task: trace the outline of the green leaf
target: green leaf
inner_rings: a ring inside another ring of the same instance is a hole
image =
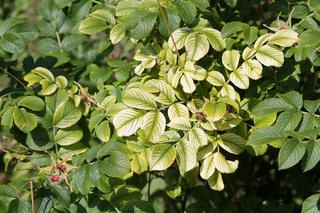
[[[119,23],[114,26],[113,27],[110,32],[110,39],[112,43],[112,44],[116,44],[122,40],[125,36],[125,29],[123,24],[121,23]]]
[[[56,80],[56,84],[58,88],[62,88],[62,89],[66,88],[68,84],[68,79],[67,81],[66,77],[62,76],[57,76],[55,80]]]
[[[139,109],[150,110],[155,110],[157,107],[157,103],[156,105],[155,99],[153,95],[141,89],[137,88],[129,88],[131,89],[127,89],[124,91],[122,99],[125,104],[132,107]]]
[[[295,165],[301,160],[304,155],[306,151],[306,146],[302,143],[300,142],[296,139],[290,139],[284,143],[280,150],[278,158],[278,169],[280,170],[287,169]]]
[[[250,27],[246,24],[241,22],[235,21],[234,22],[226,23],[223,27],[221,32],[222,36],[222,38],[226,38],[238,32],[243,31],[247,28]]]
[[[258,36],[259,28],[254,26],[250,26],[250,27],[245,29],[244,32],[244,41],[245,41],[247,45],[251,45],[257,38]]]
[[[118,151],[113,151],[109,157],[105,160],[104,161],[102,165],[103,168],[101,168],[103,173],[111,177],[122,177],[126,175],[130,172],[130,168],[131,168],[129,159],[125,153]]]
[[[108,26],[105,20],[104,20],[100,18],[94,17],[90,17],[90,16],[83,20],[82,20],[79,26],[79,31],[82,33],[91,35],[99,32],[105,30]]]
[[[271,36],[270,35],[269,42],[267,43],[278,45],[284,47],[289,47],[298,42],[298,33],[294,31],[291,29],[283,29],[285,30],[280,30],[275,33]]]
[[[183,140],[183,141],[178,142],[176,146],[177,154],[177,160],[179,167],[180,173],[183,174],[193,169],[197,164],[197,150],[193,143],[187,140]]]
[[[197,11],[195,6],[192,2],[182,0],[184,1],[178,1],[176,5],[176,7],[180,15],[184,22],[188,23],[188,24],[192,23],[195,19],[197,14]]]
[[[129,136],[135,133],[142,125],[144,121],[143,118],[144,113],[135,110],[129,109],[125,109],[116,114],[113,120],[113,123],[117,131],[117,134],[120,136]]]
[[[123,16],[127,15],[131,12],[135,10],[137,8],[138,8],[141,3],[140,1],[134,0],[124,0],[122,1],[121,1],[117,4],[116,9],[116,15],[119,16]]]
[[[205,132],[200,128],[192,128],[189,132],[189,141],[197,150],[200,147],[208,144],[208,140]]]
[[[214,173],[215,169],[214,159],[214,155],[209,155],[209,157],[205,158],[205,159],[202,164],[200,168],[200,176],[204,179],[208,180]]]
[[[245,148],[246,140],[245,140],[240,136],[233,133],[226,133],[222,135],[221,136],[219,141],[218,139],[218,144],[225,150],[230,153],[234,154],[238,154],[242,153]]]
[[[116,21],[112,13],[110,12],[106,9],[99,9],[97,10],[96,10],[89,15],[90,17],[94,17],[99,18],[113,25],[117,24],[116,23]]]
[[[25,44],[23,40],[17,33],[11,32],[6,32],[2,37],[2,39],[0,39],[0,48],[1,48],[6,51],[14,54],[23,52],[25,47]]]
[[[236,86],[241,89],[248,89],[249,87],[249,78],[244,73],[241,69],[238,69],[234,71],[230,74],[230,79],[232,83]]]
[[[178,117],[176,118],[170,122],[167,126],[168,126],[175,129],[182,130],[187,130],[191,129],[191,125],[189,121],[187,121],[189,120],[183,117]]]
[[[85,40],[85,36],[84,36],[81,34],[74,34],[70,35],[66,37],[62,40],[62,47],[67,51],[69,51],[81,45]]]
[[[319,140],[313,141],[315,140],[312,140],[307,143],[306,156],[303,161],[303,172],[309,171],[309,170],[313,169],[320,160],[320,142]]]
[[[110,129],[109,122],[107,121],[103,121],[103,122],[99,124],[96,128],[96,135],[99,139],[100,140],[103,142],[107,142],[110,138],[111,132],[110,134]]]
[[[166,124],[166,120],[163,114],[159,111],[154,111],[152,112],[148,112],[144,117],[144,122],[141,127],[142,130],[144,130],[144,134],[145,138],[152,142],[156,142],[164,132],[165,130]]]
[[[76,143],[81,140],[83,136],[83,132],[78,126],[74,126],[69,128],[63,129],[58,130],[57,133],[54,137],[54,142],[62,146],[67,146]]]
[[[291,108],[291,107],[288,103],[281,99],[277,98],[271,98],[264,100],[255,106],[252,110],[252,114],[259,117],[264,117],[269,115],[269,114],[278,112],[286,110]]]
[[[9,30],[16,33],[26,42],[29,42],[34,40],[38,37],[39,33],[38,34],[37,29],[32,23],[28,22],[24,22],[16,24]]]
[[[320,105],[320,99],[316,100],[305,100],[304,103],[304,107],[308,112],[313,113],[317,111],[319,109]]]
[[[222,62],[225,68],[231,71],[235,71],[238,67],[240,56],[240,54],[238,50],[227,50],[223,53],[222,58]]]
[[[302,211],[300,212],[305,213],[318,213],[319,211],[320,194],[315,194],[309,197],[305,200],[304,201],[302,207]]]
[[[13,118],[14,107],[11,107],[3,113],[1,117],[1,124],[2,126],[6,126],[10,128],[11,130],[13,123],[14,116]]]
[[[269,144],[275,141],[281,140],[282,138],[282,131],[274,127],[268,126],[265,127],[259,128],[252,132],[248,139],[247,145],[251,145],[256,146],[265,144]]]
[[[37,120],[35,116],[35,115],[32,114],[25,111],[27,110],[23,109],[15,108],[13,113],[14,121],[15,125],[22,131],[26,133],[27,133],[36,128],[37,124]]]
[[[226,112],[227,108],[225,103],[221,103],[215,102],[216,103],[209,102],[205,104],[203,108],[204,112],[204,113],[208,118],[209,120],[213,121],[217,121],[221,120],[224,116]]]
[[[225,83],[225,79],[224,77],[220,72],[216,71],[209,71],[206,80],[211,84],[214,86],[223,86]]]
[[[167,18],[169,25],[171,31],[174,31],[179,28],[180,23],[181,21],[180,17],[178,13],[175,9],[169,7],[165,8],[167,17]],[[170,34],[167,32],[167,28],[164,21],[162,16],[160,16],[159,19],[159,30],[162,35],[168,36]]]
[[[284,62],[284,56],[281,50],[275,48],[268,45],[265,45],[257,49],[256,57],[259,62],[266,66],[268,66],[281,67]]]
[[[44,79],[49,80],[47,81],[54,82],[55,80],[55,79],[51,72],[47,69],[43,67],[38,67],[36,68],[32,70],[31,69],[31,74],[35,74],[39,76]],[[25,76],[25,80],[28,81],[28,76],[29,74]]]
[[[50,38],[45,38],[40,40],[37,46],[37,49],[40,53],[47,54],[51,52],[57,52],[61,51],[61,49],[57,41],[54,40]]]
[[[239,162],[237,161],[239,160],[232,161],[226,160],[224,156],[219,152],[216,152],[214,155],[214,164],[216,169],[222,173],[231,173],[235,172],[238,167]]]
[[[206,37],[206,36],[203,35],[198,33],[192,33],[188,35],[185,41],[185,46],[188,58],[193,61],[197,61],[202,58],[208,53],[209,49],[209,43]]]
[[[196,85],[195,85],[191,74],[189,73],[184,73],[181,78],[180,80],[181,86],[182,84],[183,90],[184,92],[192,94],[190,93],[193,93],[196,89]]]
[[[8,208],[8,212],[13,213],[28,213],[31,207],[29,200],[25,200],[21,198],[20,199],[16,198],[18,199],[15,199],[11,202],[10,203]]]
[[[17,18],[8,18],[6,19],[0,23],[0,36],[4,36],[2,35],[11,28],[13,27],[20,22],[22,21]]]
[[[221,32],[220,32],[217,30],[210,28],[202,28],[204,29],[200,29],[199,32],[206,36],[213,49],[217,51],[222,51],[226,46],[226,44],[224,40],[222,39]]]
[[[79,108],[75,107],[75,106],[71,101],[67,101],[67,102],[60,104],[56,109],[53,116],[53,121],[54,125],[58,128],[66,128],[71,126],[78,122],[82,116],[82,114]]]
[[[171,121],[179,117],[182,117],[188,119],[189,117],[189,112],[188,108],[184,105],[180,103],[174,103],[176,104],[172,104],[168,109],[168,116]]]
[[[174,161],[176,157],[176,150],[174,146],[170,144],[158,144],[160,145],[155,145],[152,150],[150,166],[151,170],[164,170],[168,168]]]
[[[320,35],[320,31],[318,30],[305,30],[300,36],[299,42],[298,45],[302,47],[309,47],[318,46],[320,43],[319,39]]]
[[[220,173],[216,171],[215,171],[213,175],[208,179],[208,183],[211,188],[218,191],[222,191],[224,189],[224,185],[221,173]]]
[[[282,130],[293,130],[297,127],[301,120],[302,116],[302,115],[301,111],[297,111],[293,109],[289,109],[291,110],[287,110],[281,113],[276,122],[275,127]]]
[[[0,196],[2,197],[15,198],[19,198],[18,192],[17,191],[13,186],[9,185],[0,185]]]
[[[291,91],[289,92],[288,92],[284,94],[279,94],[279,97],[295,108],[300,109],[303,105],[303,99],[302,94],[298,93],[300,92],[295,91]]]
[[[254,119],[253,117],[254,123],[255,128],[259,128],[267,126],[270,126],[276,121],[277,115],[276,113],[273,113],[265,117],[256,117],[255,115]]]
[[[231,7],[235,7],[237,5],[237,1],[239,0],[224,0],[224,1],[227,5]]]
[[[153,13],[148,11],[142,11],[141,15],[138,18],[134,24],[134,27],[129,30],[129,36],[137,40],[145,38],[150,34],[153,29],[156,22],[157,17],[157,13]],[[128,17],[129,19],[131,18],[129,17]]]
[[[90,191],[90,189],[92,185],[91,178],[90,179],[91,173],[91,166],[89,165],[84,165],[77,169],[73,179],[75,181],[73,181],[76,185],[77,190],[82,194],[87,195]]]
[[[26,96],[19,100],[19,101],[16,106],[25,107],[34,111],[41,111],[43,110],[45,106],[44,102],[41,98],[34,96]]]
[[[51,149],[54,145],[54,144],[50,138],[49,136],[49,132],[45,129],[39,126],[38,127],[34,129],[29,133],[28,134],[26,140],[26,144],[32,149],[38,151],[42,151]]]
[[[187,38],[190,32],[191,31],[187,28],[181,28],[173,32],[171,36],[169,37],[168,44],[171,50],[175,50],[175,44],[178,50],[179,50],[184,47],[186,38]],[[174,40],[174,42],[172,41]],[[172,39],[173,37],[173,40]]]

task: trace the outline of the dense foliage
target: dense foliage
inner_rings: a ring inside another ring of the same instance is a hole
[[[0,11],[0,114],[1,118],[0,137],[1,159],[0,212],[301,212],[320,212],[319,174],[320,146],[320,73],[320,0],[301,1],[195,0],[74,0],[2,0]]]

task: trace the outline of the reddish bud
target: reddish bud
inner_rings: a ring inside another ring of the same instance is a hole
[[[68,169],[67,168],[64,164],[60,163],[58,165],[57,163],[57,168],[63,172],[64,172]]]
[[[205,121],[205,116],[203,112],[196,112],[195,116],[197,120],[203,121],[204,119]]]
[[[50,178],[52,182],[58,182],[59,180],[59,175],[52,175]]]

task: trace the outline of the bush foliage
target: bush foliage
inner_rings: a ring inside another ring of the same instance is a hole
[[[0,79],[1,151],[3,176],[0,187],[0,212],[235,212],[320,212],[319,204],[320,116],[319,112],[320,20],[320,0],[301,1],[191,0],[71,0],[12,1],[4,0],[0,13]]]

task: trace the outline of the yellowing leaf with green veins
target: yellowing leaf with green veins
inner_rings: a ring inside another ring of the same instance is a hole
[[[225,150],[230,153],[235,154],[239,154],[243,152],[245,148],[246,140],[245,140],[241,137],[240,136],[233,133],[226,133],[222,135],[221,136],[219,141],[218,139],[218,144]]]
[[[244,74],[244,72],[240,69],[238,69],[234,71],[230,74],[230,79],[232,83],[236,86],[241,89],[247,89],[249,86],[249,80],[248,76]]]
[[[208,183],[210,187],[214,190],[221,191],[224,189],[224,185],[221,173],[220,173],[216,171],[208,180]]]
[[[195,148],[198,149],[200,147],[208,144],[208,140],[205,132],[200,128],[192,128],[189,132],[189,139],[190,143],[192,143]]]
[[[217,121],[222,119],[226,112],[226,105],[225,103],[221,103],[215,102],[216,103],[209,102],[205,104],[203,109],[205,114],[208,118],[209,120],[213,121]]]
[[[90,17],[90,16],[80,22],[79,29],[80,32],[82,33],[91,35],[102,31],[106,29],[107,29],[108,25],[106,21],[100,18],[94,17]]]
[[[176,147],[177,153],[177,160],[179,167],[180,173],[183,174],[193,169],[197,164],[197,151],[193,144],[189,141],[185,140],[178,142]]]
[[[182,130],[187,130],[191,129],[191,125],[189,121],[188,120],[188,119],[181,117],[177,117],[179,118],[176,118],[169,123],[168,126],[175,129]]]
[[[154,145],[152,151],[150,163],[150,169],[159,171],[164,170],[171,166],[171,165],[174,161],[176,157],[176,149],[174,145],[168,144],[161,144],[157,145]]]
[[[178,50],[182,48],[185,44],[185,41],[190,32],[191,31],[187,28],[180,28],[182,29],[178,29],[172,33],[172,34],[169,38],[168,44],[170,48],[170,49],[175,51],[175,48],[174,43],[175,41],[176,46]],[[172,37],[173,39],[172,41]]]
[[[83,131],[78,127],[76,126],[68,128],[58,130],[56,136],[55,134],[54,139],[55,143],[56,143],[62,146],[67,146],[76,143],[81,140],[83,136]]]
[[[39,82],[41,84],[42,88],[40,92],[38,92],[38,95],[45,96],[50,95],[56,91],[57,87],[57,85],[53,82],[50,81],[46,79],[44,79]]]
[[[209,49],[209,43],[207,39],[204,35],[197,33],[194,32],[194,33],[189,34],[185,41],[185,46],[188,58],[193,61],[197,61],[203,57],[208,53]]]
[[[70,101],[66,101],[58,106],[55,111],[53,117],[53,122],[56,127],[61,128],[66,128],[71,126],[78,122],[82,116],[82,113],[79,108],[75,107],[75,105]]]
[[[34,129],[37,125],[37,120],[34,114],[29,113],[24,109],[15,108],[13,112],[13,117],[15,125],[22,131],[26,133],[27,133]]]
[[[249,59],[242,64],[241,68],[244,73],[250,78],[256,80],[262,77],[262,66],[258,61],[253,59]]]
[[[219,152],[216,152],[214,155],[214,164],[217,170],[221,172],[222,173],[231,173],[235,172],[238,167],[238,160],[232,161],[226,160],[224,156]]]
[[[238,67],[240,56],[240,54],[238,50],[227,50],[223,53],[222,58],[222,62],[225,68],[231,71],[233,71],[237,69]]]
[[[172,104],[168,109],[168,116],[171,121],[175,119],[175,118],[182,117],[188,119],[189,117],[189,112],[188,108],[184,105],[180,103],[174,103],[176,104]]]
[[[196,66],[196,70],[195,68],[194,72],[190,72],[191,75],[194,80],[201,81],[205,79],[207,74],[205,69],[199,66]]]
[[[96,128],[96,135],[100,141],[101,140],[103,142],[107,142],[110,138],[111,132],[110,134],[110,129],[109,122],[107,121],[103,121],[103,122],[99,124]]]
[[[110,23],[110,24],[114,25],[116,22],[116,21],[112,13],[105,9],[99,9],[89,14],[89,16],[98,18]]]
[[[205,159],[202,164],[200,168],[200,176],[204,179],[208,180],[214,173],[215,169],[214,160],[214,155],[211,155]]]
[[[180,80],[180,82],[183,88],[183,91],[187,93],[193,93],[195,91],[196,87],[191,74],[189,73],[184,73]]]
[[[254,45],[254,49],[256,50],[258,49],[266,43],[272,35],[271,33],[266,33],[268,34],[264,34],[259,37],[256,41]]]
[[[162,104],[169,105],[175,102],[176,98],[175,96],[174,89],[168,83],[163,80],[157,80],[153,79],[153,80],[148,81],[143,85],[145,86],[149,89],[154,90],[151,92],[158,93],[159,93],[159,96],[157,96],[156,101]]]
[[[257,49],[256,57],[259,62],[266,66],[270,66],[279,67],[284,63],[284,56],[282,52],[278,49],[275,48],[268,45],[265,45]]]
[[[113,124],[115,127],[119,136],[129,136],[135,133],[142,125],[144,121],[143,117],[144,115],[143,113],[132,109],[125,109],[116,114],[113,120]]]
[[[298,42],[298,33],[291,29],[284,29],[278,31],[271,36],[270,37],[268,43],[269,44],[273,44],[278,45],[283,47],[287,47],[291,46],[296,43]]]
[[[224,85],[220,91],[220,93],[222,97],[227,96],[231,99],[234,100],[236,99],[236,94],[234,89],[231,85],[227,84],[225,85]]]
[[[217,30],[210,28],[202,28],[204,29],[200,29],[199,32],[206,36],[209,41],[209,42],[214,50],[218,51],[222,51],[226,46],[226,44],[224,40],[222,39],[221,32],[220,32]]]
[[[45,104],[43,100],[40,98],[36,96],[24,96],[22,99],[21,98],[17,104],[17,106],[22,107],[24,107],[34,111],[41,111],[45,108]]]
[[[157,142],[158,143],[173,142],[180,140],[180,136],[178,132],[174,131],[170,130],[172,131],[167,131],[163,133]]]
[[[214,86],[223,86],[225,83],[225,79],[224,77],[220,72],[216,71],[210,71],[207,76],[206,80],[211,84]]]
[[[31,73],[33,73],[40,76],[45,79],[46,79],[51,82],[55,82],[53,81],[55,80],[53,75],[52,74],[48,69],[42,67],[38,67],[36,68],[32,70],[31,69]]]
[[[152,112],[148,112],[144,117],[144,121],[141,127],[142,130],[144,130],[144,134],[145,138],[152,142],[156,142],[164,132],[165,130],[166,124],[166,120],[163,114],[159,111],[150,111]]]
[[[55,80],[58,88],[66,88],[68,83],[68,79],[67,81],[66,77],[59,75],[61,76],[56,77],[56,78]]]
[[[114,26],[113,27],[110,32],[110,39],[112,43],[112,44],[116,44],[122,40],[125,36],[125,28],[123,24],[121,23],[119,23]]]
[[[256,50],[252,48],[246,47],[243,52],[242,54],[242,58],[245,60],[247,60],[253,56],[256,52]]]
[[[259,128],[267,126],[270,126],[276,121],[277,115],[276,113],[271,113],[271,114],[265,117],[259,117],[255,116],[253,117],[254,125],[255,128]]]
[[[124,104],[139,109],[149,110],[153,110],[157,108],[157,103],[156,105],[155,99],[153,95],[141,89],[137,88],[132,88],[124,91],[122,99]]]
[[[138,174],[142,174],[144,172],[148,170],[148,165],[146,153],[143,151],[140,153],[133,153],[132,156],[131,167],[132,171]]]

